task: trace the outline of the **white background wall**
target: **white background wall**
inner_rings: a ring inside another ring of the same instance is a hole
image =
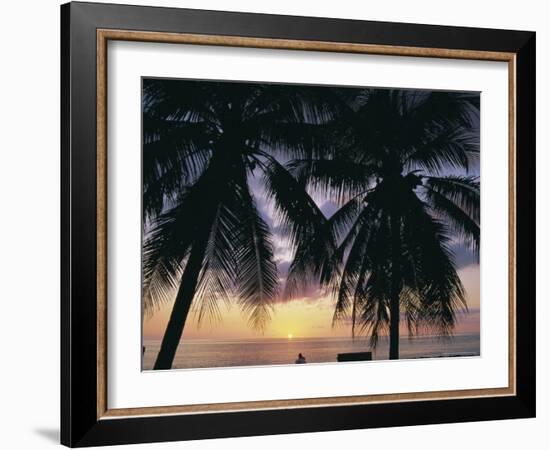
[[[0,447],[10,449],[41,449],[58,443],[59,402],[59,43],[59,0],[27,0],[3,2],[0,18],[1,69],[0,74],[0,428]],[[145,445],[136,448],[236,449],[329,448],[358,445],[366,448],[455,449],[491,447],[505,450],[526,447],[535,449],[548,448],[550,419],[549,357],[550,327],[547,322],[550,312],[545,285],[550,268],[546,255],[550,250],[548,202],[543,195],[549,191],[550,143],[547,129],[550,115],[542,106],[550,101],[550,26],[550,14],[541,0],[495,1],[463,0],[451,3],[434,0],[395,0],[360,2],[351,0],[323,1],[280,0],[259,2],[251,0],[153,1],[134,0],[129,3],[226,10],[454,25],[533,30],[537,32],[537,197],[538,350],[538,419],[293,435]]]

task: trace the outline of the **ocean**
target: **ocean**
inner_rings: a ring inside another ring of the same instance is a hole
[[[178,348],[173,365],[174,369],[250,366],[293,364],[299,352],[304,355],[308,363],[319,363],[336,362],[337,353],[360,352],[372,351],[373,360],[383,360],[388,358],[389,342],[387,337],[381,337],[376,350],[371,350],[368,339],[339,337],[337,338],[272,338],[241,340],[196,340],[188,339],[181,342]],[[433,357],[480,356],[480,334],[461,334],[449,339],[433,336],[415,336],[410,338],[406,336],[400,338],[400,359],[409,359]],[[151,370],[160,347],[161,340],[145,340],[144,344],[146,349],[143,358],[143,370]]]

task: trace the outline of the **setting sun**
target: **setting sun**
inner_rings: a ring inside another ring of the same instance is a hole
[[[290,332],[287,336],[288,339],[292,339],[293,338],[293,334],[291,333]]]

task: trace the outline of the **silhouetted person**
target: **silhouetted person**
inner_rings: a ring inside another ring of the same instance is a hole
[[[300,353],[299,353],[298,357],[295,362],[297,364],[305,364],[307,362],[305,356]]]

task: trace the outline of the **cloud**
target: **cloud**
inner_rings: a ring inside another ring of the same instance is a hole
[[[468,266],[473,265],[479,265],[475,258],[471,250],[461,243],[456,242],[451,245],[451,251],[453,252],[455,264],[457,269],[461,269]]]
[[[280,262],[277,262],[277,266],[279,274],[279,276],[280,276],[286,279],[290,265],[291,265],[291,261],[284,261]]]
[[[313,283],[303,285],[296,289],[291,298],[288,298],[283,295],[286,279],[281,281],[281,295],[273,302],[276,304],[293,302],[298,301],[308,304],[316,305],[316,307],[321,308],[324,306],[324,301],[328,301],[329,297],[322,287],[321,288]]]

